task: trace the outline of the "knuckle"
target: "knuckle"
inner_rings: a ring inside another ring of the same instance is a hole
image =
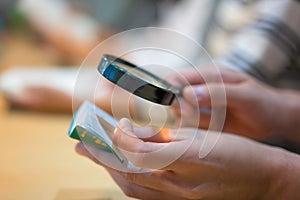
[[[201,192],[196,190],[192,190],[191,188],[182,188],[180,192],[182,197],[186,198],[187,199],[195,200],[198,199],[202,199],[203,197],[202,198],[202,194]]]
[[[136,146],[131,158],[132,159],[130,159],[133,164],[140,167],[144,166],[145,162],[144,163],[145,151],[144,143],[143,142],[139,142]]]
[[[136,155],[135,155],[133,159],[131,161],[134,165],[140,167],[144,167],[145,165],[144,159],[144,155],[142,154],[138,154]]]
[[[223,77],[227,74],[233,70],[227,68],[221,67],[217,67],[218,72],[221,76],[222,77]]]
[[[134,152],[131,153],[131,157],[130,161],[135,165],[139,167],[147,167],[147,165],[151,164],[152,160],[153,162],[152,157],[153,147],[150,142],[146,142],[140,141],[142,142],[138,142],[134,148]]]
[[[145,142],[140,141],[136,144],[135,149],[135,153],[137,154],[141,154],[145,152]]]
[[[199,198],[199,194],[195,191],[194,192],[191,188],[182,186],[178,181],[178,178],[174,177],[174,174],[171,172],[165,171],[159,175],[159,180],[162,185],[169,188],[173,188],[174,191],[179,191],[177,192],[181,195],[180,196],[186,199],[197,199]]]
[[[121,137],[120,133],[118,132],[120,131],[116,131],[113,135],[112,137],[112,141],[115,146],[120,147]]]
[[[125,184],[122,188],[122,190],[126,196],[133,198],[136,198],[137,197],[134,191],[135,191],[134,186],[133,188],[132,184],[129,183]]]
[[[177,182],[173,180],[175,179],[173,178],[171,178],[175,175],[171,174],[173,172],[164,171],[164,172],[160,174],[159,179],[160,182],[165,183],[169,185],[177,186],[176,185]]]
[[[132,182],[136,182],[136,173],[126,173],[125,179],[127,180],[125,181]]]

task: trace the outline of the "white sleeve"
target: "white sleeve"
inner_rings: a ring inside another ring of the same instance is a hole
[[[283,72],[287,67],[292,66],[297,67],[295,63],[297,63],[300,55],[300,0],[267,0],[258,2],[259,10],[257,18],[246,28],[235,37],[227,54],[223,57],[217,60],[218,64],[240,71],[243,71],[252,75],[261,80],[268,82],[273,80]]]

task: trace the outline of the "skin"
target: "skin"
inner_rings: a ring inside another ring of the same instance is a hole
[[[75,99],[69,94],[63,91],[49,87],[45,86],[40,87],[34,86],[26,86],[19,94],[10,95],[7,97],[11,105],[16,108],[23,109],[30,111],[38,112],[57,113],[72,114],[72,102],[83,102],[85,99]],[[111,113],[111,95],[104,95],[97,99],[97,106],[100,107],[107,112]],[[106,81],[106,89],[108,90],[112,90],[114,86],[110,83]],[[111,91],[107,92],[107,94],[111,94]]]
[[[300,160],[299,156],[278,148],[267,146],[242,137],[228,134],[221,134],[213,150],[204,158],[198,158],[199,148],[204,140],[204,133],[199,130],[197,137],[193,140],[192,144],[183,154],[179,159],[161,169],[156,169],[150,172],[144,173],[122,172],[105,166],[112,177],[124,192],[127,196],[143,199],[216,199],[231,200],[270,199],[274,200],[279,199],[296,199],[300,198],[298,191],[300,184],[298,177],[300,176]],[[122,119],[113,137],[113,142],[134,165],[145,168],[152,168],[154,159],[165,160],[170,156],[170,152],[162,152],[159,157],[154,158],[150,152],[156,151],[165,146],[169,145],[173,145],[174,150],[178,149],[186,140],[190,140],[189,133],[193,129],[181,130],[186,137],[165,141],[159,136],[155,142],[152,138],[151,141],[143,140],[136,137],[136,133],[128,119]],[[83,144],[79,143],[76,148],[78,153],[93,160],[98,164],[103,165],[98,161],[88,152]],[[212,132],[208,134],[206,139],[215,139],[216,133]]]
[[[282,149],[261,144],[243,137],[224,133],[218,136],[212,131],[204,137],[205,133],[197,129],[197,134],[189,148],[185,151],[181,157],[163,168],[153,168],[153,161],[163,161],[169,158],[171,152],[163,152],[154,158],[150,152],[157,151],[165,146],[171,146],[175,151],[184,145],[186,141],[191,139],[189,132],[193,129],[186,130],[183,128],[179,129],[180,139],[172,137],[172,133],[167,136],[147,139],[140,139],[142,130],[133,129],[128,119],[122,119],[112,141],[134,165],[145,168],[156,169],[147,173],[122,172],[105,166],[115,181],[128,196],[144,199],[255,199],[299,199],[298,189],[300,185],[299,179],[300,175],[300,156]],[[224,85],[219,82],[214,71],[207,69],[201,71],[201,75],[206,77],[204,86],[204,79],[190,70],[181,72],[185,80],[169,77],[170,82],[174,81],[182,87],[192,85],[184,88],[183,93],[183,104],[175,103],[173,107],[174,114],[181,117],[190,113],[178,113],[178,105],[193,108],[198,106],[211,107],[210,96],[225,88],[227,103],[218,102],[217,106],[226,107],[227,113],[224,130],[259,140],[273,136],[281,136],[291,140],[298,141],[298,133],[299,99],[299,94],[292,91],[271,88],[253,79],[246,75],[220,68]],[[199,158],[199,147],[208,148],[204,145],[207,140],[217,141],[213,149],[203,158]],[[76,148],[78,153],[89,158],[101,165],[85,148],[81,142]],[[207,127],[210,120],[210,115],[206,113],[201,113],[199,127],[203,128]],[[202,87],[200,94],[197,94],[197,87]]]
[[[174,115],[179,122],[181,119],[181,126],[190,126],[204,129],[208,129],[212,115],[208,113],[200,111],[200,120],[198,120],[198,116],[199,112],[194,112],[199,106],[211,108],[211,98],[225,90],[226,94],[226,102],[221,101],[216,103],[216,107],[226,107],[226,117],[223,131],[248,137],[257,140],[263,140],[274,137],[282,138],[291,141],[297,145],[300,144],[300,134],[296,134],[300,128],[300,103],[300,93],[290,90],[276,89],[268,86],[244,74],[223,68],[219,68],[219,72],[212,68],[201,69],[200,74],[193,69],[189,69],[181,71],[181,78],[176,75],[167,77],[168,81],[180,87],[183,87],[183,99],[179,99],[180,103],[174,103],[171,107]],[[30,110],[44,112],[53,112],[72,113],[72,97],[63,92],[48,88],[28,88],[19,95],[10,97],[10,101],[13,105]],[[107,95],[98,100],[98,106],[110,113],[111,113],[111,96]],[[201,88],[202,94],[196,92]],[[220,82],[220,76],[223,82]],[[197,119],[196,123],[193,119]]]
[[[33,87],[28,87],[26,88],[21,92],[15,95],[8,96],[9,101],[13,107],[20,108],[27,110],[39,112],[60,113],[72,113],[72,97],[68,94],[65,93],[65,92],[54,89],[47,87],[35,87],[31,86]]]
[[[222,68],[218,68],[219,72],[214,68],[204,68],[198,73],[193,69],[189,69],[181,71],[181,79],[177,75],[168,77],[169,81],[182,87],[184,87],[183,92],[184,99],[182,105],[186,107],[190,106],[211,107],[211,98],[225,90],[226,94],[226,102],[216,100],[215,108],[222,107],[226,107],[226,117],[223,131],[233,133],[251,138],[257,140],[263,140],[272,137],[280,137],[294,142],[300,145],[300,134],[296,134],[300,128],[300,103],[300,93],[295,91],[273,88],[264,84],[245,74]],[[207,129],[210,123],[211,115],[200,111],[200,117],[199,128]],[[191,115],[192,112],[186,112],[183,108],[180,113],[179,104],[175,104],[172,106],[175,117],[184,119]]]
[[[300,199],[297,192],[300,185],[298,180],[300,168],[299,156],[280,149],[260,144],[248,139],[227,134],[222,134],[213,150],[204,158],[198,158],[199,148],[204,141],[203,134],[200,132],[189,148],[180,158],[168,166],[148,173],[128,173],[109,168],[105,166],[112,177],[124,192],[129,196],[144,199],[248,199]],[[220,68],[224,86],[215,77],[219,75],[209,69],[202,70],[201,75],[206,77],[206,81],[193,72],[188,70],[181,73],[187,82],[173,78],[181,86],[193,85],[190,87],[185,87],[183,91],[183,105],[188,108],[201,107],[210,107],[210,94],[216,93],[225,87],[227,104],[220,103],[216,105],[222,107],[226,106],[227,114],[223,131],[230,132],[259,140],[274,136],[280,136],[299,143],[299,110],[299,94],[292,91],[271,88],[243,74]],[[121,148],[130,161],[137,166],[148,168],[152,168],[153,158],[144,156],[142,162],[139,156],[132,156],[132,152],[137,152],[145,154],[160,148],[165,145],[174,145],[173,149],[178,149],[185,141],[190,139],[188,131],[184,133],[187,135],[179,140],[169,137],[159,135],[148,140],[132,136],[137,134],[126,119],[117,130],[114,139],[114,143]],[[210,115],[206,113],[201,113],[199,128],[207,128],[210,121]],[[81,142],[76,148],[78,153],[88,157],[101,165],[85,148]],[[176,116],[189,115],[190,113],[179,113],[175,103],[172,108]],[[194,95],[196,87],[203,87],[201,94]],[[162,154],[160,159],[167,159],[170,154]],[[207,138],[215,138],[212,132]],[[173,77],[168,77],[171,81]]]

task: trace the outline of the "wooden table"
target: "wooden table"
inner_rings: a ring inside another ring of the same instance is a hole
[[[91,161],[76,154],[74,148],[76,142],[67,136],[67,132],[71,118],[71,116],[44,114],[7,110],[7,105],[0,91],[0,200],[36,200],[80,200],[118,200],[127,199],[105,170]],[[32,66],[50,66],[61,65],[60,60],[61,57],[37,43],[29,36],[12,32],[1,38],[1,43],[2,53],[0,60],[0,72],[17,65],[29,67]]]
[[[130,199],[125,197],[117,186],[112,180],[106,171],[89,160],[76,154],[74,150],[74,146],[77,142],[67,137],[67,130],[72,116],[41,114],[36,114],[17,111],[3,113],[0,116],[0,199],[18,199],[27,200],[40,199],[87,200]]]

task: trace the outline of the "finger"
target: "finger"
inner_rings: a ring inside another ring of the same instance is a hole
[[[108,167],[104,165],[92,156],[87,150],[84,144],[80,142],[76,145],[76,149],[77,153],[83,156],[87,157],[92,160],[96,163],[106,168],[106,169],[110,174],[111,176],[121,188],[127,196],[138,198],[142,197],[147,199],[151,197],[161,197],[163,196],[168,197],[174,197],[165,192],[168,191],[174,193],[178,188],[175,181],[171,181],[171,176],[173,176],[172,172],[168,171],[159,171],[144,173],[136,173],[124,172],[113,169]]]
[[[146,173],[125,173],[113,174],[116,179],[118,179],[118,181],[122,180],[144,188],[150,189],[153,191],[162,191],[165,195],[169,196],[169,194],[177,194],[177,196],[181,196],[183,195],[179,192],[182,190],[179,183],[178,182],[179,180],[175,178],[174,179],[175,175],[172,171],[163,170],[159,170],[155,171]]]
[[[199,125],[198,127],[202,129],[206,129],[206,131],[209,127],[211,120],[211,115],[210,113],[202,112],[200,110],[200,118]]]
[[[134,130],[135,135],[139,138],[143,140],[145,142],[152,142],[163,143],[172,141],[173,139],[169,133],[167,128],[162,128],[144,127],[135,127]]]
[[[117,174],[109,172],[114,181],[118,184],[121,189],[127,196],[139,199],[145,199],[150,200],[154,199],[179,200],[184,199],[176,196],[173,194],[177,194],[175,192],[171,193],[171,194],[164,191],[154,189],[146,187],[142,185],[139,185],[131,181],[123,175],[121,174]]]
[[[194,105],[184,100],[183,100],[178,104],[181,105],[177,108],[172,107],[171,109],[173,113],[177,120],[178,127],[194,127],[194,128],[198,127],[200,119],[201,118],[200,113],[199,106],[195,103]]]
[[[84,143],[80,142],[75,146],[75,151],[80,155],[88,158],[97,164],[102,166],[105,167],[107,166],[103,165],[103,163],[102,163],[91,154],[89,152],[86,148]]]
[[[116,169],[110,167],[108,167],[112,165],[107,165],[101,162],[100,159],[98,159],[92,154],[88,151],[86,146],[88,145],[81,142],[80,142],[76,145],[75,149],[78,154],[87,158],[88,158],[98,165],[102,166],[103,167],[107,170],[108,170],[112,173],[118,174],[121,173],[123,172],[121,172]]]
[[[188,133],[186,137],[179,140],[167,143],[144,142],[144,141],[136,137],[133,132],[131,122],[127,119],[121,119],[118,127],[116,130],[113,138],[113,142],[126,157],[130,161],[136,166],[144,168],[152,169],[156,169],[167,168],[172,162],[175,166],[176,161],[183,153],[189,145],[193,139],[193,135]],[[184,133],[179,135],[185,135]]]
[[[232,83],[236,83],[241,82],[247,79],[247,75],[234,71],[233,70],[221,67],[215,67],[211,66],[213,67],[197,68],[193,68],[185,69],[180,71],[180,74],[178,73],[167,76],[166,79],[168,81],[172,84],[176,86],[180,85],[181,86],[185,86],[191,84],[200,84],[218,82]]]
[[[145,142],[163,143],[167,143],[173,141],[174,139],[174,137],[173,136],[169,134],[169,129],[167,128],[163,128],[159,130],[159,132],[154,135],[150,137],[145,139],[146,138],[141,139]]]
[[[161,179],[158,179],[157,176],[158,175],[154,176],[148,173],[132,173],[122,172],[108,167],[104,165],[92,156],[86,149],[84,144],[80,142],[76,146],[76,152],[81,155],[87,157],[92,160],[96,163],[104,167],[109,173],[114,180],[120,187],[127,196],[142,199],[158,199],[158,197],[166,199],[182,199],[161,191],[163,189],[167,187],[157,187],[158,183],[161,183]]]
[[[119,148],[125,151],[139,153],[148,153],[157,150],[161,145],[161,147],[165,144],[161,143],[145,142],[142,139],[138,138],[136,134],[135,134],[131,123],[129,119],[124,118],[122,119],[121,119],[118,125],[118,127],[115,131],[114,136],[112,139],[114,144],[115,145]]]
[[[202,85],[197,85],[189,87],[184,88],[183,95],[185,99],[185,100],[194,105],[202,106],[206,107],[219,106],[225,106],[234,104],[241,101],[242,100],[247,100],[249,96],[249,93],[243,89],[240,85],[231,84],[213,83],[208,83],[210,84]]]
[[[72,110],[72,103],[71,105],[72,100],[71,96],[60,90],[47,87],[39,87],[29,86],[25,88],[19,93],[14,95],[13,94],[10,98],[12,104],[19,108],[42,112],[53,112],[70,113]]]
[[[207,107],[199,107],[197,102],[196,108],[192,110],[189,108],[186,109],[185,103],[186,104],[191,104],[186,102],[181,104],[182,106],[175,107],[171,106],[170,108],[171,108],[172,115],[173,115],[180,125],[180,127],[198,127],[203,129],[207,129],[209,126],[210,121],[211,117],[211,108]],[[199,116],[200,114],[200,118]]]
[[[195,85],[188,87],[184,88],[183,93],[184,99],[188,102],[193,105],[204,106],[208,107],[212,105],[212,103],[217,102],[217,105],[221,106],[226,105],[226,97],[225,84],[212,83],[211,84],[201,85]]]

